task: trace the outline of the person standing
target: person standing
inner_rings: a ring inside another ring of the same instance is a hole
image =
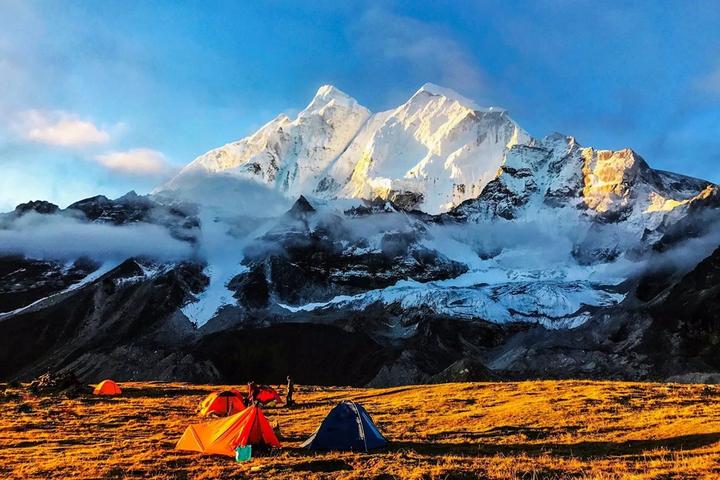
[[[257,401],[257,397],[260,392],[260,389],[254,381],[248,382],[248,406],[255,405]]]
[[[287,379],[286,404],[285,402],[286,407],[292,407],[294,404],[293,396],[294,392],[294,383],[291,377],[288,374]]]

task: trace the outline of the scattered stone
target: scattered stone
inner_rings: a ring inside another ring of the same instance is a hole
[[[0,403],[8,402],[22,399],[22,395],[19,394],[19,393],[8,388],[4,390],[0,396]]]
[[[38,396],[63,394],[69,397],[75,397],[84,391],[85,387],[77,378],[73,372],[47,372],[34,380],[28,385],[27,390],[31,393]]]

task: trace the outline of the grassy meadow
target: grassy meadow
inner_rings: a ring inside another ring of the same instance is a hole
[[[514,383],[475,383],[369,389],[298,386],[296,409],[266,408],[266,416],[278,429],[283,448],[277,455],[255,457],[251,462],[237,463],[228,457],[209,456],[173,450],[186,425],[202,421],[196,414],[196,406],[207,393],[220,387],[174,383],[125,383],[122,397],[106,398],[86,395],[76,398],[27,396],[20,388],[8,388],[0,403],[0,479],[241,479],[245,478],[308,479],[334,478],[357,479],[656,479],[720,479],[720,386],[578,381],[534,381]],[[391,448],[373,453],[336,453],[318,454],[298,449],[298,445],[312,433],[333,405],[344,399],[352,399],[362,403],[391,443]]]

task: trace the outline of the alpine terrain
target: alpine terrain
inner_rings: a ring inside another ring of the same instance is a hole
[[[720,193],[712,182],[654,169],[631,148],[613,151],[581,145],[574,137],[556,133],[540,138],[529,135],[500,107],[483,108],[449,90],[427,83],[395,110],[373,113],[336,87],[324,86],[295,118],[280,115],[249,136],[202,154],[151,194],[85,198],[64,208],[40,200],[23,204],[0,217],[0,379],[28,379],[48,370],[70,369],[83,379],[158,380],[237,383],[242,381],[277,382],[290,373],[301,383],[380,386],[471,380],[581,377],[638,380],[707,380],[720,370]]]

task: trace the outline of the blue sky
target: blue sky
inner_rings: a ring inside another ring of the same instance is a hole
[[[321,84],[332,83],[375,111],[397,106],[426,81],[452,88],[482,104],[506,107],[517,122],[536,137],[555,131],[575,135],[582,144],[605,148],[633,147],[655,167],[720,181],[720,3],[713,1],[682,2],[658,1],[620,2],[564,1],[392,2],[84,1],[0,0],[0,210],[8,210],[21,201],[43,198],[63,205],[98,192],[115,197],[131,189],[147,192],[193,158],[211,148],[245,136],[279,113],[303,109]]]

